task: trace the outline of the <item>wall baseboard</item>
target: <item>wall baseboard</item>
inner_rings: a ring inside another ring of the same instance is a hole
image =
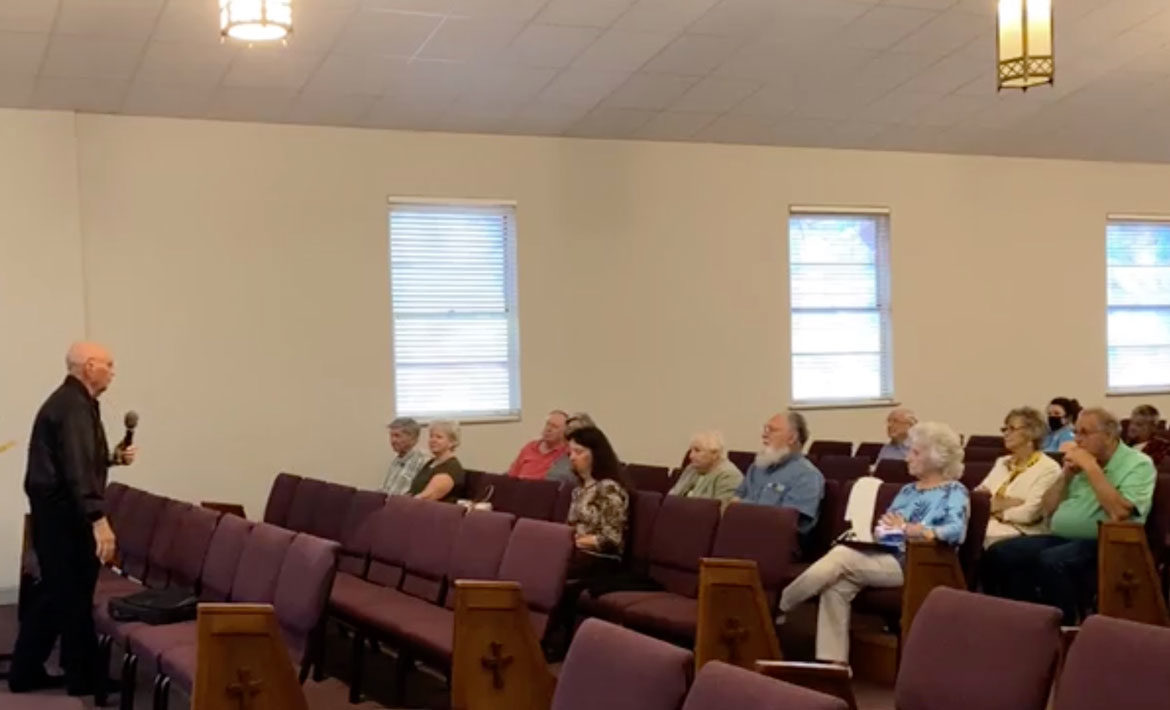
[[[19,587],[0,587],[0,605],[6,605],[15,604],[18,602],[19,594]]]

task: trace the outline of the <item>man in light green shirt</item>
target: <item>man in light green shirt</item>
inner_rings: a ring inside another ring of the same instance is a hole
[[[1063,445],[1064,463],[1062,475],[1042,499],[1042,510],[1051,516],[1051,535],[1025,536],[995,544],[985,552],[981,577],[985,592],[999,596],[1054,605],[1063,611],[1065,625],[1076,625],[1083,617],[1096,585],[1098,524],[1103,521],[1144,521],[1150,509],[1156,477],[1155,467],[1148,456],[1127,446],[1120,440],[1121,428],[1117,418],[1101,407],[1082,410],[1077,420],[1075,442]]]

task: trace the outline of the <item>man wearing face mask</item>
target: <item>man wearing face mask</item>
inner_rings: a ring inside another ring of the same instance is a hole
[[[734,501],[794,508],[799,512],[798,529],[803,540],[816,524],[820,504],[824,494],[824,476],[802,453],[810,435],[805,417],[795,411],[773,415],[765,424],[762,439],[764,447],[749,468],[735,495]]]
[[[82,342],[71,346],[66,358],[68,376],[38,410],[30,440],[24,487],[29,499],[32,539],[41,574],[41,589],[23,612],[9,679],[10,691],[17,693],[64,685],[71,696],[93,695],[99,675],[97,645],[92,614],[93,594],[101,564],[111,561],[115,550],[115,534],[106,516],[104,497],[109,465],[132,464],[136,453],[133,446],[109,451],[97,399],[114,379],[114,362],[109,352],[99,344]],[[65,672],[64,678],[47,675],[44,666],[59,636],[61,640],[61,664]]]

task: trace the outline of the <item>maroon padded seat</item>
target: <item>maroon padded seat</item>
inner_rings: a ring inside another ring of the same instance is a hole
[[[340,541],[347,513],[356,490],[353,486],[345,486],[330,482],[325,482],[325,488],[321,493],[316,506],[309,529],[305,530],[299,530],[327,540]]]
[[[964,470],[960,480],[969,490],[974,490],[987,477],[994,465],[995,461],[972,461],[964,463]]]
[[[1060,652],[1060,612],[1054,607],[1018,602],[939,587],[928,594],[905,641],[895,688],[895,706],[900,710],[985,710],[989,708],[1010,708],[1014,710],[1045,710]],[[1110,695],[1110,702],[1085,707],[1134,707]],[[1099,676],[1099,667],[1084,668],[1085,675]],[[1136,655],[1133,648],[1125,647],[1126,663]]]
[[[296,532],[310,532],[313,527],[317,508],[327,488],[326,482],[316,479],[304,478],[297,485],[284,523],[280,526]]]
[[[1001,448],[967,446],[964,450],[964,462],[993,462],[1005,453]]]
[[[180,526],[187,512],[192,506],[188,503],[167,499],[160,512],[147,554],[147,569],[144,581],[148,587],[163,588],[169,583],[171,550]]]
[[[903,484],[915,481],[910,475],[905,461],[896,459],[881,459],[877,463],[874,469],[873,475],[882,480],[888,483],[894,483]]]
[[[1170,675],[1166,668],[1166,661],[1170,656],[1170,629],[1118,619],[1095,615],[1085,621],[1071,646],[1057,689],[1053,710],[1098,710],[1102,708],[1117,708],[1127,710],[1163,710],[1170,695]]]
[[[699,672],[681,710],[728,710],[732,708],[759,710],[847,710],[847,704],[843,700],[719,661],[710,661]]]
[[[631,567],[637,571],[645,572],[649,564],[650,546],[653,535],[654,527],[664,496],[655,491],[636,491],[632,494],[628,537],[630,544],[627,555]]]
[[[595,710],[600,707],[609,710],[677,710],[686,694],[694,656],[690,651],[596,619],[585,620],[576,634],[560,673],[550,710]]]
[[[222,516],[211,538],[201,572],[200,595],[201,601],[214,602],[224,602],[229,599],[233,582],[242,552],[252,530],[254,524],[237,516],[228,514]]]
[[[263,521],[275,525],[287,527],[287,518],[298,486],[302,480],[300,476],[282,472],[276,476],[271,488],[264,512]]]
[[[158,519],[167,499],[159,497],[144,491],[141,497],[135,501],[124,521],[124,530],[120,537],[121,563],[123,572],[132,577],[141,580],[145,577],[148,561],[150,546]]]
[[[516,582],[520,584],[523,597],[527,603],[539,636],[543,634],[548,615],[559,601],[564,588],[569,562],[573,548],[573,536],[571,527],[563,524],[519,518],[513,528],[497,576],[499,580]]]
[[[658,492],[664,495],[668,493],[672,484],[668,467],[663,466],[639,464],[625,464],[625,476],[635,490],[645,490]]]
[[[561,486],[560,482],[552,480],[530,480],[503,477],[496,485],[495,494],[492,499],[493,509],[520,517],[541,520],[550,520],[554,517],[558,496]]]
[[[282,630],[285,642],[294,658],[306,660],[310,636],[322,621],[337,567],[337,557],[340,546],[337,542],[305,534],[298,534],[289,546],[280,570],[273,602],[277,618]]]
[[[666,496],[658,510],[653,527],[648,558],[648,575],[662,586],[664,592],[691,598],[697,596],[698,574],[700,559],[709,555],[720,516],[720,504],[717,500]],[[583,595],[581,607],[587,613],[620,623],[626,623],[626,611],[635,604],[661,598],[662,592],[640,591],[624,591],[605,594],[596,599]]]
[[[240,554],[239,561],[231,589],[231,601],[236,602],[263,603],[272,603],[275,594],[278,577],[286,555],[295,535],[292,531],[265,523],[258,523],[251,530]]]
[[[128,488],[125,484],[118,482],[112,482],[107,485],[104,493],[105,513],[107,518],[113,523],[118,517],[118,511],[123,497]]]
[[[400,587],[402,592],[436,604],[442,603],[446,579],[456,539],[466,509],[458,505],[422,500],[418,509],[415,513],[410,531],[405,561],[406,567]]]
[[[816,465],[826,480],[850,481],[869,474],[870,462],[867,458],[844,455],[826,455],[819,458]]]
[[[373,515],[385,505],[386,495],[380,491],[359,490],[355,492],[348,507],[341,530],[339,561],[339,571],[363,577],[367,570],[369,553],[372,542],[373,526]]]
[[[449,582],[462,579],[471,580],[493,580],[497,578],[499,568],[507,547],[516,518],[513,514],[496,511],[470,510],[463,519],[454,544],[448,575]],[[449,588],[444,605],[449,609],[454,609],[455,594]]]
[[[562,523],[566,522],[568,514],[571,504],[572,492],[576,486],[562,482],[558,490],[557,497],[555,502],[551,521]]]
[[[806,456],[815,463],[822,457],[829,455],[844,456],[852,456],[853,446],[852,442],[833,440],[819,440],[814,442],[809,446]]]
[[[754,452],[732,450],[727,452],[728,459],[738,468],[743,472],[746,473],[748,469],[753,463],[757,454]]]
[[[844,531],[845,525],[844,518],[845,508],[853,481],[841,481],[825,478],[824,492],[816,524],[805,541],[803,549],[796,549],[804,561],[818,559],[829,550],[836,539]],[[797,567],[790,565],[788,573],[792,576],[783,583],[785,584],[798,575]]]
[[[194,590],[198,585],[211,540],[221,516],[217,511],[195,506],[189,506],[184,513],[177,530],[168,556],[168,566],[171,572],[170,585]]]
[[[757,563],[762,585],[768,597],[770,606],[774,606],[783,582],[791,575],[789,568],[797,547],[797,510],[736,502],[728,507],[719,523],[710,556],[718,558],[751,559]],[[693,642],[697,621],[697,601],[694,596],[659,592],[650,594],[624,608],[623,623],[632,628],[688,644]]]
[[[858,445],[855,456],[868,460],[871,465],[877,462],[880,452],[884,445],[883,443],[875,442],[863,442]]]
[[[1003,448],[1004,444],[1003,435],[971,435],[965,442],[965,447],[969,447],[1000,450],[1007,453]]]
[[[370,582],[395,589],[401,583],[408,551],[411,531],[416,513],[422,509],[423,501],[405,496],[390,496],[383,508],[373,514],[371,521],[372,538],[370,552],[370,562],[366,577]]]

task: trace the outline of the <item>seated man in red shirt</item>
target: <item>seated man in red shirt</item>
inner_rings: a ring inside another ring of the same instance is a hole
[[[556,461],[567,454],[566,428],[568,416],[564,411],[555,410],[549,414],[539,439],[530,442],[523,447],[508,470],[508,476],[524,479],[545,479],[549,470]]]

